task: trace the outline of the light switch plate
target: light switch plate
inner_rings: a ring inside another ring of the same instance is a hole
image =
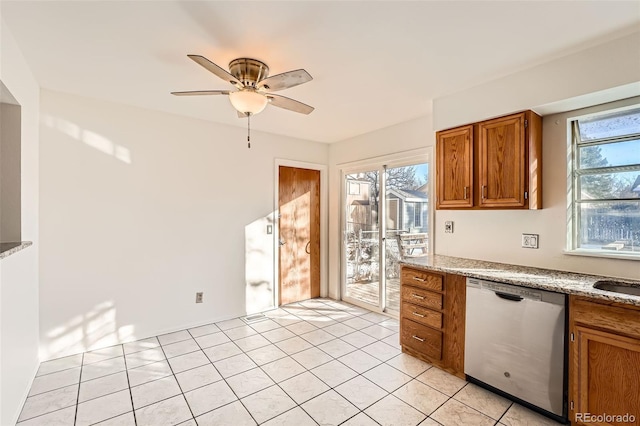
[[[522,237],[522,245],[521,243],[522,248],[527,248],[538,249],[539,247],[539,234],[524,234],[523,232]]]
[[[453,233],[454,231],[454,222],[452,221],[446,221],[445,224],[445,233]]]

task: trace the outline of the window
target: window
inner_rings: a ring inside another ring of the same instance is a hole
[[[601,254],[612,253],[640,259],[640,108],[636,105],[633,109],[599,114],[576,119],[572,123],[572,228],[571,249],[580,252]]]
[[[421,207],[421,203],[415,203],[414,214],[414,225],[417,229],[422,227],[422,217],[423,211]]]

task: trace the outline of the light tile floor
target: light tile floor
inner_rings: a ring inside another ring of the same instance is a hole
[[[41,364],[19,419],[19,426],[50,425],[231,425],[378,425],[552,425],[556,423],[521,406],[402,353],[398,343],[398,321],[348,304],[327,299],[312,299],[269,312],[266,319],[249,325],[238,318],[45,362]]]

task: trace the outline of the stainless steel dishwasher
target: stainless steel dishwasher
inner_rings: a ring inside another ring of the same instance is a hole
[[[565,358],[565,295],[557,293],[475,279],[467,277],[465,349],[465,373],[470,380],[502,392],[511,397],[543,410],[545,414],[565,422],[567,417],[566,402]]]

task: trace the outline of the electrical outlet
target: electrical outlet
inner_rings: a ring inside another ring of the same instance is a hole
[[[445,224],[445,233],[453,233],[454,231],[454,222],[452,221],[446,221]]]
[[[524,234],[523,232],[522,237],[522,242],[521,244],[522,248],[527,248],[538,249],[539,247],[539,234]]]
[[[268,234],[272,234],[273,232],[273,225],[267,225],[266,232]]]
[[[203,292],[197,292],[196,295],[196,303],[203,303]]]

